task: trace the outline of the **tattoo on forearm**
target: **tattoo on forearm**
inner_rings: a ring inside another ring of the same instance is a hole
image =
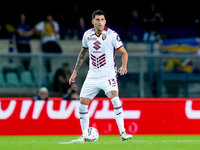
[[[87,53],[87,49],[83,49],[80,53],[77,60],[74,70],[77,71],[78,71],[80,67],[85,59]]]
[[[84,60],[84,56],[82,55],[81,54],[78,58],[75,68],[76,71],[78,71]]]

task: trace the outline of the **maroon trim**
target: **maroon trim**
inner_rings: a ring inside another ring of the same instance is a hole
[[[103,61],[98,64],[101,65],[107,62],[104,61],[106,60]]]
[[[97,61],[92,57],[90,58],[94,61]]]
[[[107,31],[108,31],[108,29],[105,25],[104,30]]]
[[[113,108],[115,109],[121,109],[123,107],[121,106],[117,107]]]
[[[100,33],[98,36],[95,31],[95,35],[98,37],[101,37],[99,36],[103,33]]]
[[[105,26],[104,29],[106,31],[109,29]],[[94,27],[92,30],[93,31],[95,31]]]
[[[101,59],[100,58],[99,63],[105,62],[106,61],[105,57]]]
[[[96,58],[97,57],[91,54],[92,57]]]
[[[124,46],[122,44],[121,46],[117,48],[117,50],[121,48],[122,47]]]
[[[119,112],[118,114],[115,115],[119,115],[123,112]]]
[[[94,62],[92,62],[92,66],[93,64],[96,68],[96,63]]]
[[[100,58],[104,56],[106,55],[104,54],[100,56],[98,57]]]
[[[104,66],[106,63],[105,61],[105,63],[100,65],[100,67]]]
[[[98,35],[96,33],[94,28],[91,30],[94,31],[96,36],[99,37],[100,37],[100,36],[102,33]],[[104,30],[107,31],[108,31],[108,29],[105,25]],[[103,31],[102,30],[102,32],[103,32]]]
[[[114,67],[115,70],[117,71],[115,58],[115,52],[116,50],[114,48],[113,55]]]
[[[105,65],[106,63],[106,59],[105,54],[100,55],[102,56],[96,57],[95,56],[91,54],[90,56],[92,57],[90,57],[92,61],[91,64],[97,68],[99,68]]]
[[[104,59],[105,61],[105,57],[102,58],[98,61],[102,61]]]
[[[88,114],[88,112],[79,112],[79,114]]]

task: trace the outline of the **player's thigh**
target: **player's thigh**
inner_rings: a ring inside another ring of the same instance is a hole
[[[80,96],[81,99],[86,98],[91,99],[91,100],[97,95],[100,90],[100,87],[99,89],[98,85],[95,80],[90,79],[86,79],[81,89]]]
[[[118,91],[119,91],[118,87],[118,83],[116,78],[113,74],[113,76],[109,76],[103,79],[105,80],[102,80],[101,87],[104,91],[107,97],[111,98],[113,96],[111,95],[113,91],[114,94],[115,92],[115,96],[118,96]]]

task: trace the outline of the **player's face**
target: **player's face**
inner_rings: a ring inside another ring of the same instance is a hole
[[[106,23],[105,16],[103,15],[96,15],[94,19],[93,18],[92,23],[94,26],[95,30],[99,32],[99,31],[103,31]]]

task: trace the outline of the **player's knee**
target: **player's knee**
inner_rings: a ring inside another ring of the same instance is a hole
[[[108,94],[110,99],[115,98],[113,97],[118,97],[118,91],[110,91]]]
[[[92,99],[86,98],[81,97],[80,99],[80,103],[84,105],[89,105],[89,104],[91,100]]]

